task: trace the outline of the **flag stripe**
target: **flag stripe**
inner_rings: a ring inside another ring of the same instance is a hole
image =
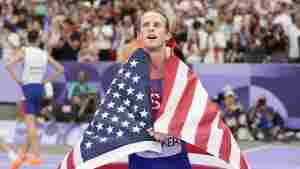
[[[78,164],[83,163],[83,161],[81,156],[80,145],[82,144],[80,144],[83,138],[81,137],[79,142],[78,142],[74,148],[74,152],[73,157],[75,163]]]
[[[163,99],[161,103],[161,106],[158,112],[157,111],[156,119],[158,119],[164,112],[165,108],[167,104],[167,100],[169,100],[170,95],[175,82],[177,70],[179,65],[179,61],[175,59],[171,59],[166,63],[167,65],[165,66],[169,68],[168,72],[165,72],[164,76],[163,87]]]
[[[75,169],[74,160],[73,159],[73,155],[74,151],[72,150],[68,156],[67,161],[67,169]]]
[[[243,169],[247,169],[247,166],[249,166],[246,160],[245,159],[245,158],[242,152],[241,151],[240,158],[241,156],[240,161],[240,168]]]
[[[221,120],[220,119],[220,114],[218,111],[218,113],[213,120],[211,127],[211,131],[215,131],[214,132],[210,132],[209,140],[207,146],[207,151],[212,154],[219,155],[220,151],[220,148],[223,142],[222,143],[223,134],[223,130],[219,129],[219,124]]]
[[[168,99],[167,102],[166,106],[163,112],[160,116],[156,121],[154,125],[155,131],[157,131],[163,133],[168,133],[168,129],[171,122],[172,118],[176,112],[175,113],[176,108],[179,103],[181,97],[182,97],[184,90],[185,89],[181,86],[186,86],[187,82],[188,82],[187,79],[188,69],[184,68],[187,67],[184,63],[180,62],[177,71],[175,81]]]
[[[201,119],[200,123],[198,125],[196,140],[196,143],[194,143],[203,149],[207,151],[207,147],[209,139],[210,133],[212,132],[211,129],[211,124],[210,124],[212,120],[216,118],[217,113],[215,113],[212,111],[210,111],[212,104],[210,101],[207,101],[206,105],[204,105],[205,110],[202,118]]]
[[[190,85],[185,86],[184,92],[182,97],[181,98],[180,103],[175,110],[177,113],[173,115],[172,121],[175,121],[171,123],[169,127],[169,133],[174,136],[180,136],[181,131],[186,120],[186,117],[188,113],[192,103],[190,100],[192,100],[194,96],[195,90],[196,90],[197,80],[195,76],[192,72],[188,72],[188,82]]]
[[[230,133],[229,133],[230,135],[231,146],[230,159],[230,164],[232,164],[236,169],[240,169],[240,157],[241,153],[239,147],[232,134]],[[227,127],[228,133],[229,131],[229,130]]]
[[[222,144],[220,152],[220,156],[219,157],[227,162],[229,162],[230,158],[231,148],[231,140],[230,133],[229,129],[225,127],[223,122],[221,120],[219,126],[219,127],[224,130],[224,132],[222,140]]]
[[[196,142],[197,132],[199,132],[198,125],[202,118],[205,110],[208,98],[208,96],[205,90],[199,80],[197,80],[197,86],[196,84],[195,94],[192,100],[192,104],[183,127],[182,132],[181,130],[182,139],[187,141],[192,144],[193,144]]]

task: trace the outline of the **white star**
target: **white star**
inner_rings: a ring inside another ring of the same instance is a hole
[[[130,102],[131,103],[129,99],[126,99],[124,102],[124,103],[126,106],[130,106]]]
[[[137,67],[135,66],[139,63],[138,62],[134,60],[130,62],[130,67]]]
[[[127,89],[127,94],[130,95],[134,93],[132,92],[136,91],[134,89],[130,87],[131,88]]]
[[[98,129],[96,130],[102,130],[104,125],[102,123],[98,123],[100,124],[97,124],[96,128]]]
[[[148,112],[144,109],[142,112],[140,112],[141,117],[147,117]]]
[[[108,134],[111,134],[113,131],[113,127],[111,126],[110,125],[107,129]]]
[[[111,93],[111,89],[108,89],[107,91],[107,95],[109,95]]]
[[[107,138],[105,137],[101,138],[100,137],[100,142],[106,142],[107,140]]]
[[[139,133],[141,129],[142,128],[140,128],[137,126],[136,126],[132,128],[134,133]]]
[[[105,101],[104,97],[101,101],[101,105],[103,105]]]
[[[110,102],[107,106],[109,107],[107,108],[114,108],[115,103],[114,102]]]
[[[140,91],[136,96],[137,98],[137,100],[142,100],[144,96]]]
[[[120,137],[122,137],[124,134],[124,132],[120,130],[117,132],[117,136]]]
[[[106,112],[102,114],[102,118],[104,119],[108,117],[109,114]]]
[[[119,90],[124,89],[125,85],[124,83],[120,83],[118,84]]]
[[[86,134],[89,135],[93,135],[94,133],[90,131],[86,131]]]
[[[130,118],[134,119],[135,117],[133,113],[128,113],[129,118]]]
[[[138,110],[138,106],[136,105],[134,105],[134,111],[136,112]]]
[[[146,123],[142,121],[138,124],[142,127],[145,127]]]
[[[97,116],[98,115],[100,110],[98,110],[96,111],[94,116]]]
[[[118,74],[123,74],[124,70],[122,67],[120,70],[119,68]]]
[[[113,98],[120,98],[121,95],[117,92],[114,92],[113,94]]]
[[[132,78],[134,83],[138,83],[138,82],[140,79],[141,78],[137,75]]]
[[[121,105],[121,106],[117,108],[117,110],[119,113],[123,113],[125,111],[125,107]]]
[[[91,148],[92,144],[91,142],[87,142],[86,144],[85,142],[85,145],[87,149]]]
[[[112,81],[112,84],[115,84],[117,80],[115,77]]]
[[[116,116],[115,116],[111,118],[111,121],[114,122],[118,122],[119,118]]]
[[[121,124],[122,127],[128,127],[129,126],[129,122],[127,121],[123,121]]]
[[[129,72],[125,73],[125,78],[130,78],[131,74],[132,73]]]

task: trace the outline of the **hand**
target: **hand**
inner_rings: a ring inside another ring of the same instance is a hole
[[[155,132],[153,128],[151,128],[147,130],[149,132],[150,136],[154,137],[155,139],[156,140],[161,142],[167,139],[168,135],[163,133]]]

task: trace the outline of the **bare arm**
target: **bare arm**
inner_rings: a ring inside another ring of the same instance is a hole
[[[45,83],[50,82],[56,80],[63,72],[64,74],[64,67],[51,56],[48,57],[48,62],[52,65],[53,65],[55,69],[55,73],[48,77],[44,82]]]
[[[24,57],[24,51],[22,50],[20,50],[16,52],[16,56],[14,57],[10,60],[9,61],[6,65],[6,68],[10,74],[13,80],[14,80],[18,83],[16,84],[22,85],[22,82],[19,80],[18,79],[16,75],[16,73],[14,69],[14,66],[18,63],[22,61],[23,61]]]

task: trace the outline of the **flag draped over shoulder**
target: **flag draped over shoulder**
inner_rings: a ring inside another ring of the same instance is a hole
[[[163,85],[163,93],[162,104],[158,113],[158,117],[154,123],[151,114],[151,104],[149,96],[149,80],[148,57],[143,49],[138,49],[130,58],[128,62],[122,66],[117,75],[113,80],[102,101],[99,110],[96,111],[94,118],[91,122],[76,146],[66,156],[60,166],[60,169],[93,169],[116,161],[120,158],[136,152],[149,150],[154,151],[160,151],[160,144],[151,137],[146,130],[154,126],[155,131],[174,136],[198,147],[203,151],[229,164],[232,169],[249,169],[246,160],[229,130],[224,124],[220,118],[217,107],[209,101],[208,94],[195,74],[181,61],[176,57],[171,57],[166,64]]]

